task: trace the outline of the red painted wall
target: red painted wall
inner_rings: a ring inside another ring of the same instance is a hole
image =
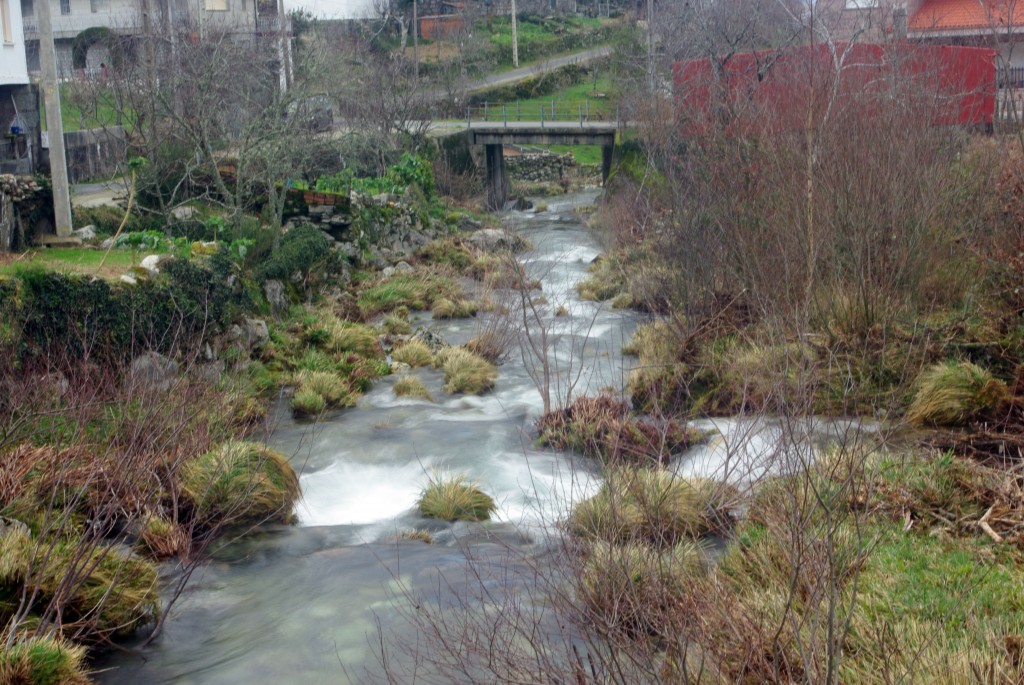
[[[838,44],[833,51],[826,45],[804,46],[787,50],[743,53],[717,59],[717,70],[710,59],[679,62],[673,66],[678,115],[694,133],[710,132],[724,127],[737,134],[767,130],[801,130],[822,124],[827,117],[871,117],[886,125],[898,123],[899,117],[915,117],[940,125],[991,125],[995,112],[996,88],[995,50],[954,46],[926,46],[903,43],[891,45],[863,44]]]

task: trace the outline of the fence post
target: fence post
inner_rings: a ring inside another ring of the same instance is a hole
[[[617,104],[616,109],[616,124],[617,128],[621,128],[620,108]]]
[[[506,129],[507,127],[507,115],[506,106],[503,102],[502,108],[503,120],[503,124]]]
[[[484,122],[488,122],[489,121],[488,112],[488,103],[485,99],[485,102],[483,110],[483,118]]]
[[[582,105],[579,105],[579,120],[580,126],[582,129],[583,125],[583,110]]]
[[[589,123],[589,100],[586,100],[585,103],[586,115],[586,119]]]
[[[540,107],[540,120],[541,128],[545,127],[544,126],[544,107],[542,104]]]
[[[520,102],[521,101],[517,100],[516,105],[516,115],[517,121],[521,121],[520,110]]]
[[[551,104],[551,116],[552,120],[555,120],[556,118],[555,103],[553,98],[552,97]]]
[[[471,106],[467,105],[467,128],[471,128]]]

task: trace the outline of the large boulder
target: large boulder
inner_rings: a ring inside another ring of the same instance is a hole
[[[287,310],[290,304],[283,282],[272,279],[265,282],[264,287],[264,293],[266,298],[272,309],[276,312]]]
[[[165,392],[179,375],[179,365],[174,361],[154,351],[147,351],[133,360],[130,367],[130,375],[134,382]]]
[[[477,249],[488,252],[506,251],[519,252],[527,249],[528,244],[523,238],[516,234],[502,229],[482,229],[469,236],[466,240]]]

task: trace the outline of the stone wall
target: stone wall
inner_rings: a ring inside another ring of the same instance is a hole
[[[292,218],[289,225],[308,223],[318,227],[326,234],[336,248],[356,263],[364,262],[383,267],[407,258],[437,235],[429,217],[419,213],[415,199],[389,194],[369,196],[354,193],[351,197],[351,207],[323,206],[310,206],[306,213]]]
[[[35,233],[34,219],[44,216],[48,211],[52,213],[52,199],[49,193],[30,176],[17,176],[6,174],[0,174],[0,251],[9,251],[24,248]]]
[[[515,180],[534,182],[557,182],[565,176],[573,173],[577,165],[574,157],[570,154],[560,155],[541,152],[507,152],[505,156],[505,163],[506,173]]]

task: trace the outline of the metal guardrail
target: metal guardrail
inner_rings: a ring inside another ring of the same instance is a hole
[[[535,101],[528,103],[517,101],[513,103],[490,103],[486,102],[482,105],[466,107],[466,120],[468,126],[474,123],[496,123],[506,127],[511,123],[523,122],[538,123],[542,127],[550,123],[577,123],[582,127],[591,122],[613,123],[620,124],[621,120],[619,105],[586,99],[586,100],[556,103],[553,99],[549,104],[539,104]]]

